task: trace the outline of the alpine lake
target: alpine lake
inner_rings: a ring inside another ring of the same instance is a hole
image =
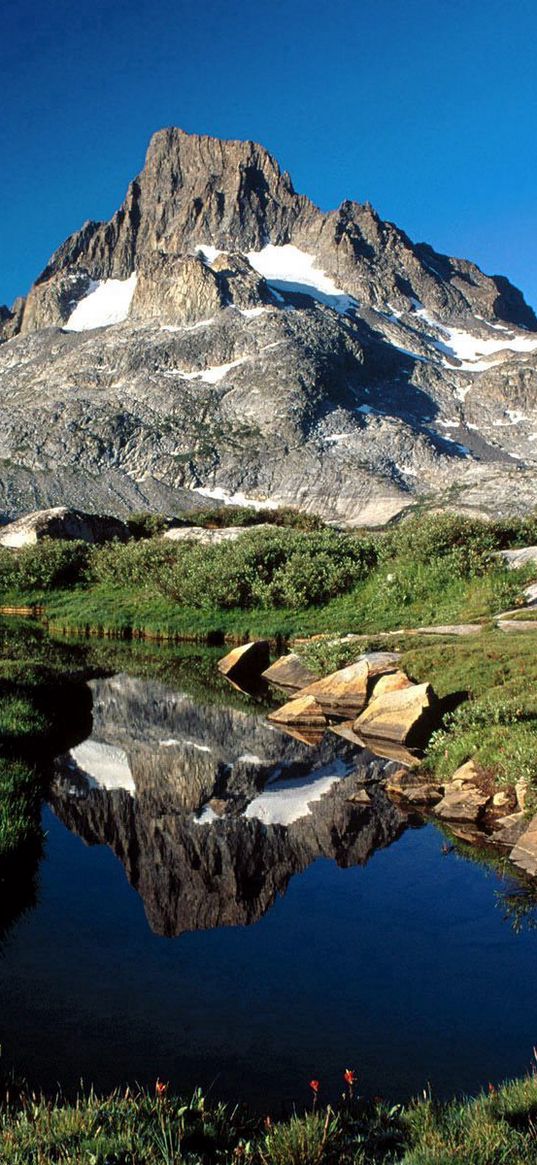
[[[245,1100],[257,1111],[287,1112],[308,1100],[310,1078],[320,1079],[323,1101],[338,1098],[344,1068],[354,1068],[360,1092],[401,1101],[428,1088],[438,1097],[469,1092],[527,1070],[537,1038],[537,937],[532,886],[500,872],[487,853],[460,847],[426,819],[404,810],[385,793],[383,774],[386,762],[329,731],[313,746],[267,722],[266,715],[279,699],[267,686],[250,694],[234,689],[216,670],[224,649],[101,642],[81,677],[84,649],[71,645],[79,669],[72,699],[65,701],[65,742],[56,756],[36,759],[46,767],[48,789],[42,817],[45,838],[41,853],[2,889],[0,908],[0,1039],[3,1071],[26,1079],[31,1088],[74,1095],[82,1083],[102,1092],[127,1083],[153,1086],[158,1077],[187,1095],[197,1086],[216,1098]]]

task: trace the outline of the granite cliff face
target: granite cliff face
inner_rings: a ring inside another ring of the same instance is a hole
[[[265,149],[250,142],[225,142],[168,128],[152,137],[143,171],[130,186],[122,206],[108,223],[88,222],[59,248],[24,300],[0,311],[0,509],[12,518],[25,510],[60,504],[123,514],[146,506],[173,513],[199,502],[199,489],[214,496],[294,505],[352,523],[380,523],[424,495],[434,502],[488,512],[512,512],[537,504],[537,320],[521,295],[505,278],[485,276],[472,262],[444,257],[380,218],[371,206],[348,202],[326,215],[296,191]]]
[[[174,935],[183,931],[253,923],[269,909],[278,894],[284,893],[292,876],[323,855],[343,866],[364,864],[374,851],[393,842],[407,826],[409,817],[390,802],[378,782],[391,765],[329,734],[317,748],[311,748],[278,731],[260,717],[226,708],[203,706],[159,683],[120,675],[90,682],[93,700],[93,729],[91,737],[59,760],[50,803],[61,820],[90,844],[108,844],[122,862],[130,882],[142,896],[150,927],[159,934]]]

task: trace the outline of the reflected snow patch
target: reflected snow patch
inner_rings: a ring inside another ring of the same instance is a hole
[[[126,752],[121,748],[92,740],[88,740],[73,748],[68,754],[70,761],[74,763],[90,787],[110,790],[121,789],[125,790],[134,796],[137,791]]]
[[[256,818],[267,825],[281,825],[288,826],[298,820],[311,814],[311,804],[319,801],[337,783],[346,775],[347,768],[340,760],[328,772],[324,769],[312,773],[306,777],[277,782],[266,787],[263,792],[250,803],[242,816],[248,818]]]

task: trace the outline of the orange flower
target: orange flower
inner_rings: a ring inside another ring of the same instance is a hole
[[[343,1075],[345,1082],[350,1086],[354,1085],[356,1081],[356,1075],[354,1071],[348,1068],[344,1071]]]
[[[319,1080],[313,1079],[309,1082],[310,1089],[311,1088],[315,1095],[316,1094],[317,1094],[319,1090],[320,1084]]]
[[[164,1083],[157,1079],[155,1086],[155,1091],[157,1096],[160,1097],[164,1096],[166,1093],[168,1085]]]

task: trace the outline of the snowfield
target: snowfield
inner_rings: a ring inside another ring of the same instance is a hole
[[[92,281],[89,293],[79,301],[64,326],[64,330],[78,332],[104,327],[123,322],[128,316],[137,281],[137,276],[135,272],[127,280],[110,279],[102,281]]]

